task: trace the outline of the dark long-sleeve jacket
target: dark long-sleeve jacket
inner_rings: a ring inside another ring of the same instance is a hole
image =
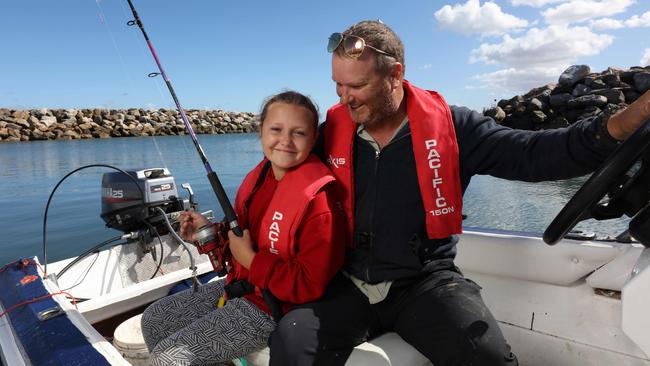
[[[427,261],[455,257],[457,237],[440,240],[428,240],[425,227],[425,213],[419,190],[409,126],[407,123],[389,144],[385,145],[378,155],[369,142],[357,136],[354,143],[355,224],[352,248],[348,249],[344,269],[362,280],[371,283],[410,277],[420,274]],[[463,193],[475,174],[484,174],[512,180],[535,181],[563,179],[583,175],[594,170],[617,145],[605,132],[598,117],[578,122],[567,128],[543,131],[514,130],[500,125],[493,120],[467,108],[450,106],[459,150],[461,182]]]

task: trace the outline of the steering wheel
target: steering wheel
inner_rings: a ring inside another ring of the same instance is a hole
[[[650,120],[649,119],[620,145],[616,149],[597,171],[596,170],[562,209],[548,226],[543,235],[543,239],[548,245],[553,245],[561,239],[580,221],[590,218],[599,201],[609,192],[617,188],[622,179],[630,168],[645,155],[646,149],[650,154]],[[632,186],[643,174],[635,174],[624,183],[623,191]],[[618,192],[617,197],[625,193]],[[614,217],[621,217],[622,213]],[[641,204],[646,206],[647,201]]]

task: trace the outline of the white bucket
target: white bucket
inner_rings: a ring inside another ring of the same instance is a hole
[[[146,366],[149,358],[149,353],[142,334],[141,323],[142,314],[139,314],[125,321],[118,326],[114,333],[113,345],[124,358],[134,366]]]

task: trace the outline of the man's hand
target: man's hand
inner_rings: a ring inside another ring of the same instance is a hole
[[[197,229],[210,223],[205,217],[198,213],[194,211],[187,211],[182,213],[179,217],[180,227],[180,235],[184,240],[189,241],[194,241],[194,231]]]
[[[650,89],[626,108],[618,112],[609,118],[607,125],[608,133],[614,138],[618,140],[623,140],[629,136],[644,122],[650,118]]]
[[[243,236],[239,237],[231,231],[228,231],[229,245],[232,255],[237,262],[247,269],[249,269],[254,257],[255,257],[256,253],[253,249],[252,241],[250,237],[250,233],[248,229],[243,231]]]

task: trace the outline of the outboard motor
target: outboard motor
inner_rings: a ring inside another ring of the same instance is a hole
[[[136,186],[134,181],[120,172],[114,172],[104,173],[102,179],[102,205],[101,218],[106,222],[106,226],[123,232],[129,232],[147,228],[151,225],[156,226],[164,221],[159,212],[155,208],[160,206],[167,214],[178,213],[190,208],[190,201],[179,199],[178,191],[173,177],[167,168],[151,168],[138,170],[127,170],[126,172],[137,181],[140,189]]]

